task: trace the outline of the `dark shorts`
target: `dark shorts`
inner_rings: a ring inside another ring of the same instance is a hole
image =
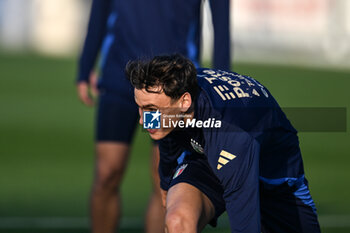
[[[102,91],[99,97],[98,104],[97,114],[96,119],[96,133],[95,137],[96,141],[110,141],[130,143],[134,134],[135,129],[137,125],[138,117],[138,110],[137,106],[134,101],[133,95],[126,96],[118,95],[117,93],[105,92]]]
[[[223,193],[223,189],[220,184],[218,180],[210,168],[209,165],[205,159],[198,159],[194,160],[185,160],[181,163],[178,166],[171,182],[169,188],[179,183],[187,183],[192,185],[197,188],[203,193],[207,196],[212,203],[215,209],[215,217],[210,221],[210,225],[216,226],[217,222],[217,218],[225,211],[225,203],[222,197]],[[181,168],[184,168],[186,165],[185,169],[181,173]],[[180,174],[176,176],[178,171]]]
[[[260,179],[260,202],[261,224],[262,233],[319,233],[320,229],[318,221],[315,207],[310,195],[306,179],[302,177],[292,182],[290,180],[277,185],[273,184],[268,184]],[[184,159],[177,167],[169,188],[179,183],[188,183],[196,187],[210,199],[215,209],[215,216],[209,224],[216,227],[217,218],[225,211],[225,202],[223,198],[223,189],[218,180],[210,168],[206,159]],[[256,209],[260,207],[256,206],[249,206],[249,204],[245,207]],[[182,166],[186,166],[180,174]]]
[[[302,176],[298,178],[287,178],[283,183],[275,184],[265,179],[260,178],[260,202],[262,233],[319,233],[320,231],[315,205],[311,197],[308,186],[308,181]],[[275,179],[278,181],[282,179]]]

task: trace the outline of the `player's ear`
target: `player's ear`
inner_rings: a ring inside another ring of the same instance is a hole
[[[192,100],[191,96],[189,92],[186,92],[181,96],[180,100],[180,104],[181,112],[187,112],[189,108],[190,108],[192,104]]]

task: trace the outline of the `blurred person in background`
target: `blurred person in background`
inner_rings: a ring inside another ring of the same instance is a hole
[[[138,108],[134,101],[133,89],[125,76],[124,71],[127,61],[139,58],[149,58],[155,55],[177,52],[186,55],[199,67],[202,0],[154,0],[150,1],[134,0],[125,1],[115,0],[93,0],[86,37],[79,63],[77,82],[77,89],[80,100],[87,106],[94,106],[94,96],[99,95],[97,107],[95,138],[96,148],[96,165],[91,200],[91,211],[92,231],[98,233],[112,232],[119,227],[119,220],[121,215],[120,186],[129,156],[130,146],[137,122],[138,116]],[[210,1],[214,31],[214,56],[213,63],[215,68],[229,70],[230,62],[229,9],[229,0]],[[161,203],[160,183],[157,171],[159,159],[158,147],[154,144],[152,152],[152,168],[153,190],[150,199],[145,224],[145,231],[151,233],[164,232],[164,210]],[[99,56],[100,58],[98,72],[94,67]]]

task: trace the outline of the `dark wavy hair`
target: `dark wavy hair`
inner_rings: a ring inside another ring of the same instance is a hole
[[[196,75],[197,75],[196,68],[190,60],[179,54],[172,54],[174,55],[156,56],[148,61],[137,60],[135,61],[129,61],[125,68],[126,75],[134,88],[139,89],[144,89],[149,92],[156,93],[164,92],[168,96],[173,99],[179,99],[185,92],[189,92],[193,100],[196,96],[198,87]],[[159,91],[151,90],[152,88],[158,86],[162,87]]]

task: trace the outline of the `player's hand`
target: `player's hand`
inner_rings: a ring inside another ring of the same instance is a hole
[[[85,105],[89,106],[93,106],[95,102],[94,100],[97,96],[98,95],[97,84],[97,76],[96,72],[92,72],[90,75],[89,80],[89,82],[82,81],[77,84],[77,90],[79,98]]]
[[[161,192],[162,204],[165,209],[166,207],[166,203],[167,191],[166,191],[162,189],[159,191]]]

